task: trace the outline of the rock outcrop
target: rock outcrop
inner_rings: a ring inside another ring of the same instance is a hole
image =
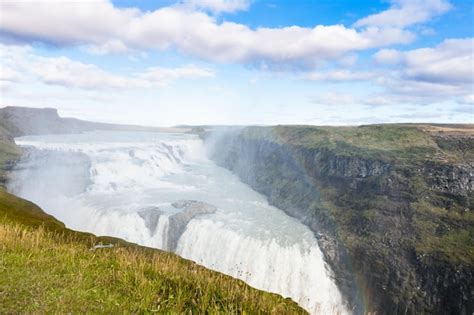
[[[138,212],[139,216],[144,220],[145,224],[145,226],[149,229],[150,233],[150,235],[154,235],[156,232],[158,225],[159,219],[163,213],[159,208],[160,207],[146,207],[148,208],[143,209]]]
[[[182,211],[169,217],[169,238],[168,236],[170,250],[175,250],[177,246],[178,241],[180,237],[185,230],[188,223],[194,218],[199,215],[216,213],[217,209],[215,206],[208,204],[204,202],[192,200],[181,200],[173,203],[172,206],[178,209],[181,209]]]
[[[163,232],[167,235],[161,235],[165,240],[165,250],[174,251],[176,249],[179,239],[186,229],[188,223],[197,216],[205,214],[211,214],[216,212],[217,208],[210,204],[204,202],[192,200],[180,200],[172,203],[172,206],[177,209],[182,210],[179,212],[168,216],[168,228]],[[138,212],[145,222],[145,226],[149,229],[153,236],[156,232],[159,220],[163,213],[158,207],[149,207]]]

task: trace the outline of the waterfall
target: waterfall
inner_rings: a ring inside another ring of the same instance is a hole
[[[23,157],[8,186],[12,192],[36,203],[73,229],[117,237],[146,246],[173,251],[206,267],[243,280],[253,287],[290,297],[313,314],[347,313],[342,297],[334,282],[331,271],[325,263],[316,239],[308,228],[278,209],[269,205],[265,198],[240,181],[238,177],[207,159],[201,140],[195,136],[182,134],[116,132],[90,132],[74,135],[29,136],[17,139],[17,144],[35,148]]]
[[[320,250],[316,242],[283,246],[274,239],[261,240],[239,234],[209,219],[200,219],[192,221],[178,243],[177,253],[181,256],[193,260],[200,264],[243,280],[252,286],[259,289],[272,292],[277,292],[285,297],[290,297],[312,313],[328,314],[346,312],[342,306],[342,299],[332,279],[327,276],[331,273],[326,267]]]

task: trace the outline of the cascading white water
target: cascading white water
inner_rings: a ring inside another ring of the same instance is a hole
[[[190,223],[186,231],[181,238],[176,252],[183,257],[191,259],[201,264],[243,280],[255,287],[263,290],[277,292],[284,296],[292,297],[297,303],[304,306],[313,313],[331,314],[340,309],[341,300],[331,279],[325,275],[326,271],[321,252],[315,242],[305,235],[306,239],[302,239],[301,243],[281,244],[278,240],[270,238],[256,238],[249,236],[244,236],[210,219],[199,219]]]
[[[38,149],[25,157],[9,185],[10,191],[33,201],[73,229],[118,237],[147,246],[174,251],[181,256],[195,261],[211,269],[217,270],[243,280],[257,288],[277,293],[293,299],[312,313],[348,313],[312,232],[301,223],[268,204],[264,197],[241,182],[236,176],[207,159],[200,139],[193,135],[153,133],[111,132],[92,132],[74,135],[31,136],[17,139],[19,145],[32,146]],[[204,203],[182,202],[178,204],[177,200],[196,200]]]

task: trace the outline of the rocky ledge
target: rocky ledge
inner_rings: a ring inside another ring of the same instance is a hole
[[[182,210],[175,214],[168,216],[168,220],[169,228],[165,231],[166,235],[162,236],[166,238],[164,250],[174,251],[176,248],[180,237],[185,230],[187,225],[191,220],[200,215],[216,213],[217,209],[215,206],[204,202],[193,200],[180,200],[172,203],[172,207]],[[143,219],[147,228],[149,229],[153,236],[156,232],[159,220],[163,213],[158,207],[149,207],[140,211],[139,214]]]

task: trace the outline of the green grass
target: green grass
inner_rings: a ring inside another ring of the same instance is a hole
[[[254,289],[243,282],[222,274],[208,270],[192,262],[183,259],[173,254],[142,247],[112,238],[98,238],[91,234],[72,231],[31,203],[1,191],[0,198],[0,302],[0,313],[149,313],[153,312],[176,313],[281,313],[296,314],[305,312],[292,301],[273,294]],[[90,251],[91,246],[100,243],[113,243],[114,247]]]
[[[26,227],[33,228],[44,228],[50,231],[64,235],[66,237],[73,235],[75,239],[80,240],[89,246],[95,243],[100,242],[106,242],[133,246],[137,246],[117,238],[103,236],[97,237],[90,233],[78,232],[68,229],[67,229],[63,223],[57,220],[52,216],[45,213],[44,211],[34,204],[26,200],[17,197],[5,191],[6,190],[0,186],[0,222],[3,224],[9,223],[14,224],[20,224]]]
[[[349,127],[297,127],[281,126],[276,128],[277,134],[284,139],[288,139],[294,143],[311,146],[319,146],[323,145],[336,147],[342,143],[358,148],[369,150],[400,150],[415,147],[433,147],[435,144],[432,139],[415,127],[409,127],[397,125],[369,125],[371,126]]]
[[[450,261],[456,264],[462,264],[468,266],[474,266],[474,225],[467,227],[449,231],[442,235],[437,235],[437,231],[438,224],[434,222],[418,218],[415,218],[415,226],[418,230],[418,234],[421,235],[419,239],[415,244],[416,251],[419,253],[432,255],[434,254],[441,255],[440,258],[444,258],[448,257]]]
[[[274,141],[278,143],[305,147],[309,149],[323,149],[330,150],[338,155],[355,156],[391,161],[403,164],[435,159],[460,158],[455,154],[451,154],[440,149],[430,134],[418,126],[396,125],[374,125],[351,127],[290,126],[262,127],[252,127],[244,129],[243,135],[250,138],[259,139],[263,138],[269,141]]]
[[[446,259],[455,264],[461,264],[470,266],[474,266],[474,213],[471,211],[464,211],[464,209],[446,209],[434,206],[425,201],[412,203],[412,206],[415,211],[413,218],[413,223],[417,236],[414,245],[418,253],[433,255],[437,255],[441,258]]]

